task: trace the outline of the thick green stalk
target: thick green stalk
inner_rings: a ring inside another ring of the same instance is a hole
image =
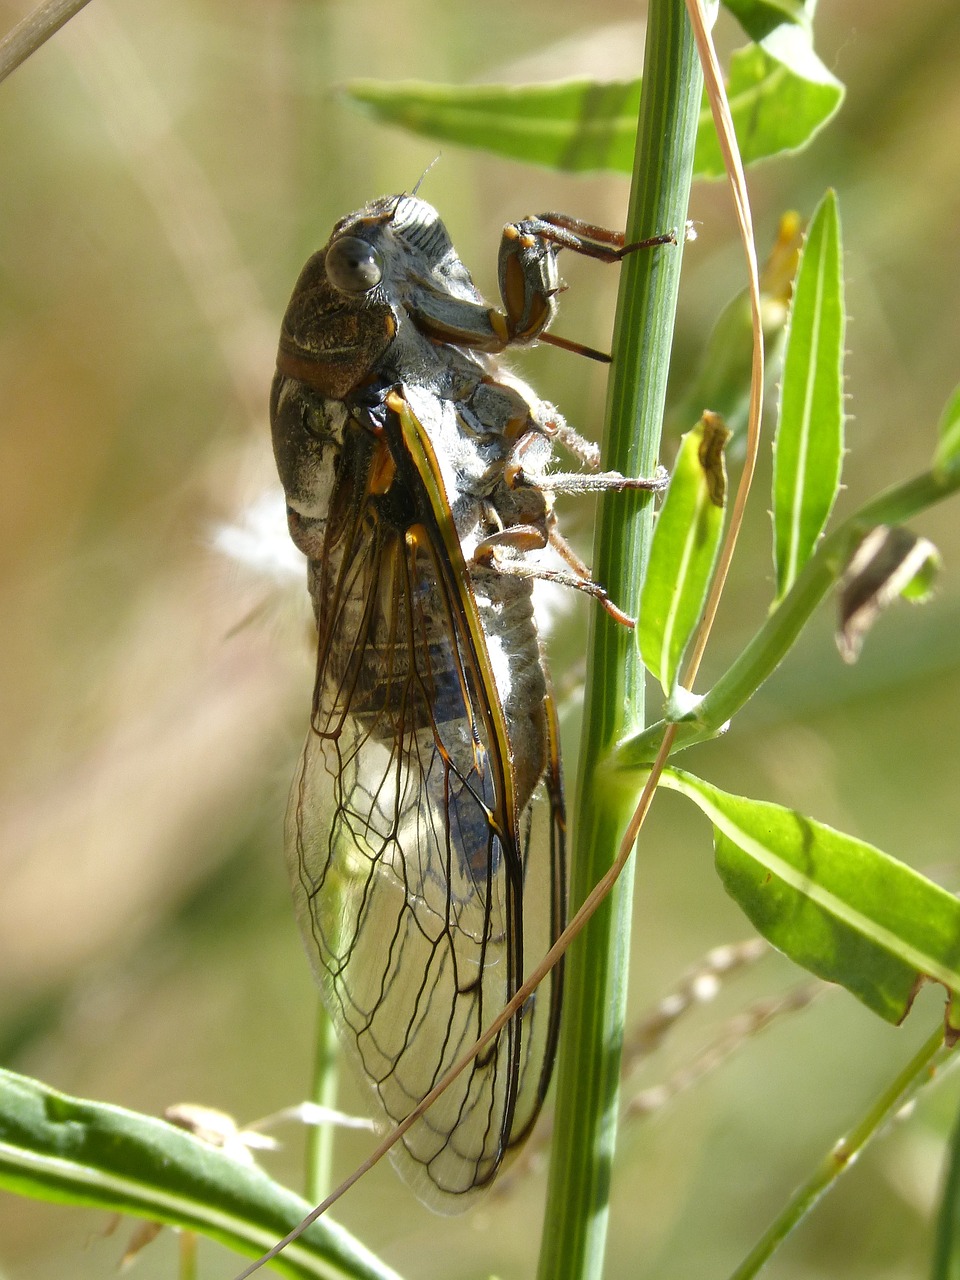
[[[607,407],[604,464],[632,475],[651,474],[658,457],[702,79],[683,0],[650,0],[639,137],[627,229],[630,242],[676,228],[678,244],[628,255],[623,266]],[[569,953],[552,1159],[539,1280],[584,1280],[601,1275],[606,1236],[610,1175],[618,1115],[619,1076],[628,963],[632,877],[629,868]],[[571,906],[574,910],[611,864],[632,811],[633,796],[603,764],[623,736],[643,726],[643,671],[633,634],[597,611],[592,625],[590,666],[579,782]],[[594,557],[596,576],[625,611],[636,613],[652,530],[653,507],[648,496],[623,493],[602,503]]]

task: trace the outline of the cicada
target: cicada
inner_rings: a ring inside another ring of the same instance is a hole
[[[557,531],[551,495],[558,489],[660,485],[595,471],[598,455],[531,388],[507,371],[496,357],[508,347],[541,338],[556,309],[558,251],[565,246],[611,261],[624,253],[622,237],[554,214],[506,226],[499,261],[503,311],[484,303],[435,209],[415,196],[381,198],[343,219],[302,271],[283,320],[271,405],[273,440],[293,541],[305,553],[318,634],[317,669],[309,731],[292,788],[286,823],[286,847],[300,924],[326,1003],[346,1053],[373,1094],[382,1123],[391,1126],[404,1119],[489,1025],[562,930],[565,905],[564,812],[556,717],[531,601],[534,577],[555,577],[604,598]],[[425,1203],[446,1213],[463,1208],[532,1129],[549,1083],[559,1028],[562,974],[558,965],[503,1030],[411,1128],[394,1151],[397,1168]],[[551,451],[559,440],[594,472],[551,472]],[[534,554],[551,544],[567,562],[559,571],[539,566]]]

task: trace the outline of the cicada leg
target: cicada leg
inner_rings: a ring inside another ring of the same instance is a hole
[[[635,620],[613,603],[605,589],[591,577],[588,567],[579,559],[559,533],[552,529],[545,537],[543,530],[534,525],[517,525],[499,531],[482,540],[477,546],[473,559],[475,564],[494,569],[505,576],[546,581],[578,590],[596,600],[615,621],[631,629],[635,626]],[[571,566],[571,572],[535,565],[522,559],[497,554],[498,550],[519,553],[543,549],[549,542]]]
[[[548,509],[542,524],[522,523],[501,527],[478,542],[473,558],[474,564],[494,569],[503,575],[547,581],[578,590],[597,600],[609,615],[621,625],[633,628],[636,621],[613,603],[605,589],[593,579],[590,569],[561,535],[552,509]],[[526,553],[542,550],[549,545],[569,567],[569,572],[529,563],[521,557]]]
[[[557,267],[557,255],[565,248],[605,262],[616,262],[638,249],[677,242],[675,231],[625,245],[623,235],[558,213],[547,213],[505,226],[500,246],[498,272],[503,311],[437,287],[435,280],[426,276],[412,281],[403,305],[417,328],[435,342],[498,354],[510,346],[541,340],[607,363],[610,356],[589,346],[545,333],[556,313],[556,297],[564,288]]]
[[[596,445],[586,440],[564,422],[551,422],[523,434],[512,448],[504,464],[504,480],[509,488],[517,489],[528,485],[546,492],[575,494],[631,490],[659,492],[667,487],[668,474],[663,467],[658,467],[653,477],[628,477],[617,471],[563,472],[547,472],[540,469],[543,453],[543,436],[558,441],[592,469],[599,465],[599,451]],[[533,468],[527,463],[528,455],[533,462]]]
[[[628,254],[643,248],[676,243],[676,232],[670,232],[626,245],[622,234],[556,212],[549,212],[505,226],[499,254],[498,275],[509,340],[513,343],[525,343],[539,339],[608,362],[607,354],[544,332],[556,315],[556,295],[564,289],[557,267],[558,253],[564,248],[607,263],[618,262]]]

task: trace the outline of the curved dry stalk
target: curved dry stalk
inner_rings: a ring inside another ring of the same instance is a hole
[[[722,76],[711,35],[706,23],[702,0],[686,0],[716,129],[725,163],[746,261],[753,336],[753,347],[746,455],[731,514],[730,524],[720,552],[717,568],[706,603],[702,622],[694,641],[693,649],[685,670],[683,684],[689,689],[695,680],[715,619],[736,546],[752,482],[759,450],[763,397],[764,355],[759,274],[748,190]]]
[[[713,1039],[662,1083],[640,1090],[624,1106],[622,1119],[643,1119],[662,1109],[677,1096],[717,1070],[732,1055],[777,1019],[806,1009],[828,989],[826,983],[814,979],[796,985],[782,995],[762,997],[732,1016]]]

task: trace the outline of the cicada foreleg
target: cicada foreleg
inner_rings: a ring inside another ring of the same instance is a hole
[[[503,311],[438,288],[427,275],[413,281],[404,305],[415,325],[432,340],[497,355],[511,345],[524,345],[540,340],[607,363],[610,356],[593,348],[546,332],[556,315],[556,297],[564,288],[557,266],[558,253],[565,248],[610,264],[639,249],[677,243],[675,231],[627,244],[622,234],[558,213],[547,213],[505,225],[499,251],[498,274]]]
[[[609,356],[590,347],[546,333],[556,313],[556,296],[564,287],[557,268],[558,253],[565,248],[607,263],[618,262],[628,254],[643,248],[676,243],[676,232],[670,232],[626,245],[624,235],[559,213],[550,212],[506,225],[499,252],[498,275],[509,343],[527,343],[538,339],[605,362],[609,362]]]

